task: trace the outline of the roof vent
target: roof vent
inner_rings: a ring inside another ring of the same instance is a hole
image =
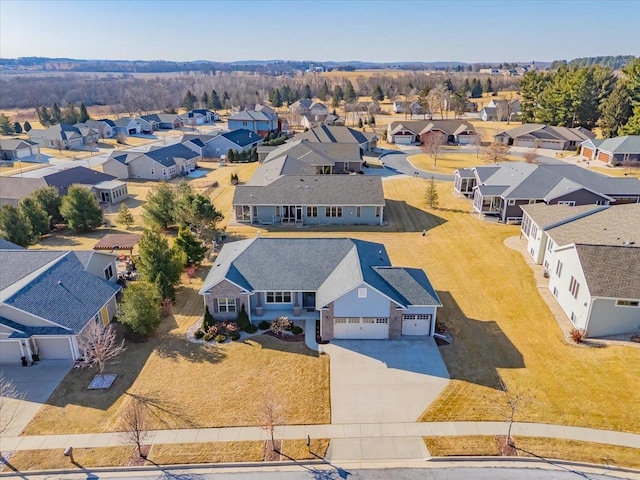
[[[62,281],[60,280],[58,280],[57,283],[58,285],[62,285]]]

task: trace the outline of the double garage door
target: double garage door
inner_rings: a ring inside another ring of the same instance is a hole
[[[336,317],[333,321],[333,334],[335,339],[389,339],[389,318],[355,317]]]

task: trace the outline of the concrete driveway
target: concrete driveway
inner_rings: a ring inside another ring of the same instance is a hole
[[[397,340],[336,340],[327,345],[322,345],[320,349],[330,355],[331,404],[333,424],[379,423],[415,422],[423,412],[436,398],[449,382],[448,372],[433,338],[429,337]]]
[[[18,436],[49,397],[71,368],[73,364],[70,360],[47,360],[30,367],[24,367],[20,365],[0,365],[0,376],[13,382],[17,391],[22,395],[21,399],[8,400],[3,409],[2,415],[15,415],[3,436],[7,437]]]

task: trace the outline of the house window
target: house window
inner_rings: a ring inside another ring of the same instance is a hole
[[[516,200],[515,199],[511,199],[509,200],[508,201],[508,205],[512,206],[516,204]]]
[[[419,320],[431,320],[431,314],[418,314],[417,316],[416,314],[416,319]]]
[[[562,205],[575,206],[575,201],[560,201],[559,200],[558,205]]]
[[[554,297],[556,297],[557,299],[558,295],[558,291],[556,287],[553,288],[553,293]]]
[[[537,227],[536,225],[532,225],[531,228],[531,236],[532,238],[536,238],[537,236]]]
[[[367,288],[358,288],[358,298],[367,298]]]
[[[375,210],[375,217],[379,218],[381,215],[381,207],[376,207]]]
[[[224,312],[231,313],[236,312],[236,299],[234,298],[219,298],[218,301],[218,311],[220,312]]]
[[[529,202],[529,204],[535,204],[536,202],[536,200],[534,199],[530,199]]]
[[[624,300],[617,300],[616,305],[617,306],[633,307],[637,307],[640,306],[640,301]]]
[[[291,303],[291,292],[266,292],[266,303]]]
[[[549,239],[547,245],[547,249],[550,253],[552,251],[553,245],[554,245],[552,240]]]
[[[328,217],[342,217],[342,207],[325,207],[325,216]]]
[[[275,215],[276,217],[280,217],[281,216],[280,213],[280,206],[276,206],[275,209]]]
[[[574,324],[577,317],[573,311],[572,310],[570,317],[570,319]]]
[[[556,274],[559,278],[561,275],[563,265],[561,261],[559,260],[557,261],[556,270]]]
[[[573,276],[571,276],[569,288],[570,292],[571,293],[573,297],[577,299],[578,294],[580,285],[577,281]]]
[[[155,170],[152,166],[150,169],[150,173],[151,175],[155,175]]]
[[[104,270],[104,276],[106,280],[111,280],[109,279],[113,278],[113,272],[112,265],[108,265]]]
[[[359,207],[356,207],[356,217],[361,217],[361,207],[357,206]]]
[[[307,217],[314,217],[314,218],[318,216],[318,211],[317,207],[307,207],[306,209],[306,213]]]

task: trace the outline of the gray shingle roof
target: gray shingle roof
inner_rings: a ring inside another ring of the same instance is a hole
[[[305,139],[311,142],[334,143],[354,143],[361,144],[377,139],[377,135],[372,132],[363,132],[344,126],[330,126],[324,125],[309,130],[309,131],[296,135],[295,140]]]
[[[552,126],[537,124],[524,124],[517,127],[498,133],[496,136],[504,136],[515,139],[526,135],[531,138],[548,139],[555,139],[565,141],[573,141],[580,142],[596,136],[588,130],[581,127],[572,128],[557,126]]]
[[[455,135],[465,131],[470,131],[475,132],[473,125],[468,122],[460,120],[400,120],[391,122],[388,127],[389,131],[393,134],[401,130],[408,130],[416,135],[438,129],[450,135]]]
[[[214,266],[210,271],[200,291],[201,295],[226,278],[250,291],[317,291],[317,306],[322,307],[364,282],[405,307],[413,300],[420,301],[419,305],[441,305],[424,272],[412,269],[381,269],[377,267],[392,267],[384,245],[376,243],[344,238],[257,238],[227,244],[223,246]]]
[[[34,335],[68,335],[72,333],[69,329],[61,327],[48,327],[26,326],[10,320],[0,316],[0,324],[16,330],[8,338],[29,338]]]
[[[164,166],[169,167],[175,165],[175,158],[180,158],[189,159],[198,157],[197,153],[182,144],[178,143],[176,144],[151,150],[145,154],[145,155]]]
[[[75,334],[79,333],[89,320],[95,316],[104,304],[120,290],[120,286],[102,279],[85,271],[83,266],[77,257],[70,252],[62,252],[62,258],[16,293],[4,300],[5,304],[45,319],[70,330]]]
[[[66,252],[62,251],[32,250],[20,249],[22,250],[0,250],[0,287],[0,291],[18,282],[24,278],[64,255]]]
[[[266,110],[254,111],[256,110],[245,110],[236,114],[229,116],[228,120],[247,121],[262,121],[271,122],[277,119],[277,115],[274,114]]]
[[[622,154],[626,153],[635,154],[640,154],[640,135],[631,135],[627,136],[617,137],[603,140],[598,144],[594,144],[601,150],[614,154]]]
[[[5,239],[0,237],[0,250],[25,250],[25,248],[6,240]]]
[[[0,150],[17,150],[19,149],[30,148],[31,146],[38,145],[34,142],[22,139],[16,139],[6,138],[4,139],[0,139]]]
[[[74,184],[89,185],[95,185],[99,183],[116,179],[116,177],[81,166],[77,166],[50,174],[43,177],[48,186],[56,187],[61,195],[66,195],[69,187]]]
[[[254,143],[259,142],[263,140],[260,136],[253,132],[245,129],[238,129],[233,131],[220,134],[226,139],[241,147],[245,147]]]
[[[8,177],[0,176],[0,198],[14,201],[30,195],[40,188],[46,187],[47,185],[43,178],[13,177]]]
[[[591,214],[607,208],[606,206],[594,205],[584,205],[572,206],[564,204],[560,204],[548,205],[544,203],[536,203],[538,204],[524,205],[520,207],[524,210],[528,215],[540,228],[545,229],[559,225]]]
[[[247,185],[237,186],[234,194],[233,205],[277,205],[292,204],[306,206],[332,205],[339,206],[345,206],[370,205],[381,206],[385,204],[381,178],[376,176],[352,175],[293,175],[280,177],[266,185],[259,186]]]
[[[575,248],[579,258],[589,291],[591,296],[628,299],[640,299],[640,248],[635,248],[619,246],[605,246],[599,245],[577,244]]]
[[[556,244],[561,246],[576,243],[582,243],[606,245],[622,245],[626,242],[635,242],[635,247],[640,247],[640,203],[613,206],[548,230],[547,234]]]

